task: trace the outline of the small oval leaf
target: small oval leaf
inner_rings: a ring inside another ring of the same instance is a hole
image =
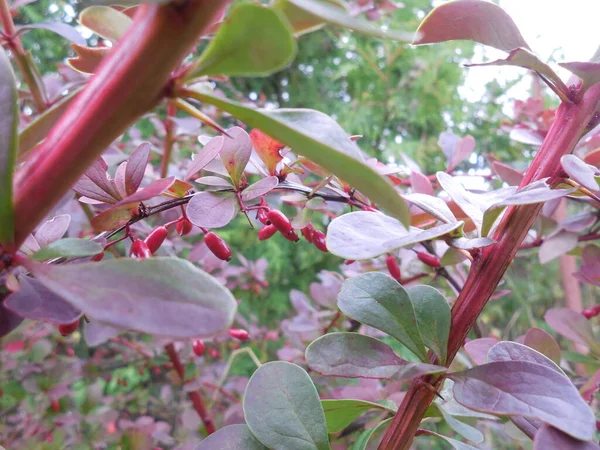
[[[40,261],[63,257],[68,258],[73,258],[91,256],[101,253],[103,250],[103,246],[96,242],[87,239],[71,238],[65,238],[53,242],[45,246],[31,256],[32,259]]]
[[[186,213],[189,220],[196,226],[208,228],[217,228],[225,226],[231,222],[235,217],[237,213],[237,205],[234,193],[223,193],[201,192],[192,197],[188,203],[186,209]]]

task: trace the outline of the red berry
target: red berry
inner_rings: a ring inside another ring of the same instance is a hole
[[[286,233],[282,233],[283,236],[288,240],[289,240],[293,242],[298,242],[300,238],[299,237],[297,233],[293,229]]]
[[[402,280],[401,279],[401,272],[398,263],[396,259],[393,255],[388,255],[386,258],[386,264],[391,277],[398,281]]]
[[[52,398],[51,401],[51,405],[52,409],[56,412],[60,412],[60,410],[61,410],[59,401],[55,398]]]
[[[69,324],[61,324],[58,326],[58,330],[61,335],[65,337],[68,336],[78,329],[79,325],[79,320],[77,320]]]
[[[310,243],[314,242],[313,241],[313,234],[315,230],[314,226],[310,223],[307,226],[301,229],[302,234],[306,240]]]
[[[292,225],[288,218],[280,211],[275,209],[271,209],[267,214],[267,218],[281,233],[285,235],[294,229],[293,228]]]
[[[144,242],[146,243],[151,253],[153,254],[159,249],[166,238],[168,234],[168,229],[164,226],[159,226],[152,231],[146,238]]]
[[[134,258],[138,258],[142,259],[144,258],[148,258],[152,256],[152,254],[146,243],[140,239],[136,239],[133,243],[130,250],[130,256]]]
[[[96,262],[101,261],[104,257],[105,254],[104,251],[95,255],[91,258],[91,261]]]
[[[266,240],[270,238],[277,232],[277,228],[273,225],[265,225],[264,227],[259,230],[258,237],[260,241]]]
[[[438,257],[437,256],[422,252],[416,252],[419,260],[425,264],[431,267],[435,268],[440,267],[440,261]]]
[[[178,221],[176,224],[176,229],[177,233],[181,236],[185,236],[191,232],[193,228],[193,225],[188,219],[184,218],[183,219]]]
[[[262,208],[258,210],[257,215],[257,219],[262,223],[266,225],[270,225],[270,222],[267,216],[268,210]]]
[[[596,305],[594,306],[586,309],[582,311],[582,315],[588,320],[600,315],[600,305]]]
[[[322,232],[318,230],[313,231],[313,244],[320,250],[324,252],[328,252],[328,250],[326,244],[326,235]]]
[[[345,265],[349,265],[354,263],[355,262],[357,261],[355,260],[346,260],[344,263]]]
[[[210,350],[209,348],[209,353],[212,358],[216,359],[220,359],[222,355],[220,353],[216,348],[211,348]]]
[[[229,261],[232,256],[231,250],[227,244],[223,239],[213,232],[208,232],[205,236],[204,240],[207,246],[212,253],[218,258],[222,260]]]
[[[249,339],[249,332],[243,329],[229,329],[229,332],[230,336],[241,341],[245,341]]]
[[[206,346],[203,340],[195,340],[192,345],[193,352],[198,356],[202,356],[205,352],[206,348]]]

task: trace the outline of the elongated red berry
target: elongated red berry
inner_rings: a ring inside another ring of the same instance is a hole
[[[293,228],[291,223],[289,219],[280,211],[275,209],[271,209],[267,214],[268,220],[284,235],[290,232]]]
[[[391,277],[398,281],[400,281],[401,277],[401,272],[398,263],[396,259],[393,255],[388,255],[386,258],[386,264]]]
[[[257,218],[261,223],[266,225],[270,225],[271,223],[267,216],[268,210],[262,208],[258,210],[257,214]]]
[[[166,238],[168,234],[168,229],[164,226],[159,226],[152,231],[146,238],[144,242],[146,243],[151,253],[154,254],[161,246]]]
[[[95,255],[91,258],[91,261],[96,262],[101,261],[104,257],[105,254],[104,251]]]
[[[314,242],[313,241],[313,234],[315,230],[314,226],[310,223],[307,226],[301,229],[302,234],[306,240],[310,243]]]
[[[588,320],[600,315],[600,305],[596,305],[594,306],[586,309],[582,311],[582,315]]]
[[[144,258],[148,258],[152,256],[152,254],[146,243],[140,239],[136,239],[132,244],[130,251],[130,256],[134,258],[138,258],[142,259]]]
[[[282,234],[286,239],[291,241],[294,242],[298,242],[300,238],[299,237],[295,230],[294,231],[293,229],[286,233],[282,233]]]
[[[195,340],[192,345],[193,352],[198,356],[202,356],[205,352],[206,348],[206,345],[203,340]]]
[[[416,252],[419,260],[425,264],[431,267],[436,268],[440,267],[440,261],[438,257],[437,256],[422,252]]]
[[[222,260],[229,261],[232,256],[231,250],[227,244],[223,239],[213,232],[208,232],[205,236],[204,241],[211,252],[218,258]]]
[[[193,228],[193,225],[188,219],[184,218],[176,223],[176,229],[177,233],[181,236],[185,236],[191,232]]]
[[[328,252],[328,250],[326,244],[326,235],[322,232],[316,229],[313,233],[313,243],[315,247],[324,252]]]
[[[77,320],[69,324],[62,324],[58,326],[58,330],[61,335],[66,337],[73,333],[74,331],[78,329],[79,325],[79,320]]]
[[[241,341],[245,341],[249,339],[249,332],[243,329],[229,329],[229,332],[230,336]]]
[[[273,225],[265,225],[264,227],[259,230],[258,237],[260,241],[266,240],[272,237],[278,231],[276,227]]]
[[[55,398],[52,398],[51,401],[51,405],[52,409],[56,412],[60,412],[61,409],[59,401]]]

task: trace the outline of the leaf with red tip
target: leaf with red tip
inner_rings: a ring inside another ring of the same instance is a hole
[[[260,130],[256,128],[249,133],[254,148],[259,157],[267,167],[267,170],[270,175],[275,175],[277,165],[283,158],[279,152],[285,147],[285,145],[274,139]]]
[[[189,180],[218,156],[223,147],[224,137],[222,136],[218,136],[213,138],[205,145],[200,153],[196,155],[189,167],[184,178],[184,182]]]
[[[243,174],[252,154],[252,144],[248,133],[240,127],[233,127],[227,130],[228,136],[224,136],[223,146],[220,153],[220,157],[235,186],[239,186],[242,180]]]
[[[549,425],[545,425],[539,429],[535,435],[534,441],[533,450],[548,450],[552,449],[575,450],[600,450],[600,446],[593,442],[577,440],[565,433]]]
[[[132,195],[137,191],[143,179],[146,167],[149,161],[150,149],[151,144],[146,142],[141,144],[133,151],[126,164],[125,179],[125,188],[127,195]]]
[[[230,223],[236,216],[238,209],[238,205],[234,193],[223,193],[201,192],[191,198],[186,207],[186,213],[189,220],[196,226],[208,228],[218,228],[223,227]]]
[[[270,176],[265,178],[264,178],[249,186],[242,191],[242,201],[248,201],[260,197],[266,194],[278,186],[280,180],[275,176]]]
[[[90,319],[100,321],[113,326],[131,329],[155,335],[176,338],[206,337],[228,329],[234,317],[237,303],[229,291],[219,282],[187,261],[176,258],[153,257],[145,259],[122,258],[89,263],[62,265],[50,265],[28,262],[26,266],[44,286],[84,312]]]
[[[418,28],[416,37],[413,42],[414,45],[430,44],[455,40],[470,40],[502,50],[507,52],[520,47],[530,49],[525,41],[515,23],[505,11],[497,5],[488,1],[476,0],[457,0],[444,3],[434,9],[427,15]]]

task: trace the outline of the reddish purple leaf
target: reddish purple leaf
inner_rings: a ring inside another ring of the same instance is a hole
[[[225,226],[231,222],[235,217],[237,213],[238,207],[234,193],[223,193],[201,192],[191,198],[186,208],[186,213],[190,221],[196,226],[208,228],[217,228]]]
[[[85,340],[89,346],[93,347],[101,344],[127,330],[126,329],[112,326],[103,322],[97,320],[93,320],[85,324],[84,330]]]
[[[478,0],[459,0],[445,3],[432,10],[419,26],[416,37],[412,44],[418,45],[436,43],[454,40],[470,40],[502,50],[509,51],[520,47],[529,48],[516,25],[507,13],[494,3]]]
[[[216,158],[222,149],[224,139],[221,135],[213,138],[205,145],[200,153],[196,155],[189,167],[184,178],[184,182],[189,180],[212,161]]]
[[[80,33],[73,27],[61,22],[38,22],[38,23],[16,26],[17,33],[22,33],[28,30],[35,29],[41,29],[50,31],[59,35],[82,47],[86,45],[86,41]]]
[[[600,286],[600,247],[590,244],[583,248],[582,257],[583,262],[579,269],[580,270],[573,275],[578,279],[586,283]]]
[[[419,194],[423,194],[431,196],[435,195],[433,187],[430,181],[427,176],[419,172],[412,170],[410,176],[411,186],[413,193]]]
[[[110,180],[106,171],[108,167],[103,158],[98,158],[88,169],[83,176],[88,178],[101,189],[117,201],[121,198],[112,180]]]
[[[594,176],[600,176],[598,173],[598,169],[586,163],[574,155],[570,154],[568,155],[564,155],[561,159],[561,163],[563,168],[570,178],[590,190],[595,191],[600,190],[600,188]]]
[[[242,191],[242,201],[248,201],[254,199],[266,194],[275,188],[276,188],[279,183],[279,179],[275,176],[270,176],[265,178],[264,178],[249,186]]]
[[[492,169],[495,174],[500,177],[500,179],[506,183],[511,186],[519,186],[523,177],[523,174],[510,166],[499,161],[492,157],[491,158],[488,154],[487,159],[489,160]]]
[[[585,89],[599,82],[600,82],[600,63],[590,61],[592,62],[569,62],[559,63],[560,66],[568,70],[582,80],[583,84],[583,89]]]
[[[104,203],[113,204],[120,199],[114,197],[110,194],[105,191],[97,185],[88,177],[84,175],[73,185],[72,189],[78,194],[85,197]]]
[[[228,136],[224,136],[223,146],[220,155],[222,161],[235,186],[239,186],[246,166],[249,161],[252,154],[252,142],[247,132],[239,127],[233,127],[227,130]]]
[[[143,189],[136,192],[128,197],[121,200],[113,206],[116,207],[127,205],[133,203],[138,203],[149,200],[162,194],[166,191],[173,185],[175,181],[174,177],[170,177],[166,178],[160,179],[152,183]]]
[[[306,359],[310,368],[316,372],[326,376],[334,376],[348,378],[358,378],[389,379],[399,381],[405,381],[424,374],[445,372],[446,368],[429,364],[408,362],[396,355],[388,345],[377,339],[355,333],[329,333],[311,343],[306,350]]]
[[[593,442],[589,442],[578,440],[549,425],[545,425],[539,429],[535,435],[533,450],[548,450],[552,449],[557,450],[599,450],[600,446]]]
[[[448,375],[455,381],[454,390],[455,399],[464,406],[471,409],[496,415],[521,416],[540,420],[553,426],[578,439],[591,440],[595,429],[595,418],[592,411],[568,378],[561,373],[546,366],[535,363],[522,361],[501,361],[482,365],[466,371],[455,373]]]
[[[537,351],[525,345],[516,342],[502,341],[494,345],[489,351],[487,357],[487,362],[512,361],[526,361],[543,365],[566,376],[562,370],[551,360]]]
[[[470,156],[474,151],[476,143],[474,138],[469,135],[460,138],[452,132],[444,132],[439,135],[438,144],[442,149],[447,159],[447,171],[450,172],[459,164]]]
[[[539,250],[538,256],[541,263],[544,264],[569,252],[578,246],[578,234],[566,231],[561,231],[546,238],[545,238]]]
[[[24,318],[28,319],[52,322],[56,324],[68,324],[73,322],[81,317],[82,313],[61,297],[45,287],[40,281],[30,277],[20,277],[20,290],[12,294],[5,300],[4,305],[6,308]]]
[[[489,351],[495,344],[499,342],[497,338],[480,338],[468,342],[464,344],[464,348],[467,353],[472,360],[478,365],[485,364],[487,360],[487,356]]]
[[[23,322],[23,318],[17,315],[8,309],[4,306],[4,302],[2,297],[0,297],[0,337],[6,336],[8,334],[16,328]]]
[[[555,331],[572,341],[588,347],[594,347],[598,348],[599,344],[595,337],[589,321],[581,314],[568,308],[552,308],[546,312],[544,317],[549,326]]]
[[[54,217],[41,225],[34,234],[36,240],[40,247],[43,247],[63,237],[69,227],[71,220],[71,216],[67,214],[62,214]]]
[[[125,177],[125,186],[127,195],[132,195],[137,191],[143,179],[146,167],[148,163],[150,152],[151,143],[142,143],[133,151],[126,164]]]
[[[544,330],[539,328],[533,327],[528,330],[524,339],[524,344],[529,347],[543,354],[557,364],[559,364],[561,359],[561,351],[559,346],[555,339],[550,334]]]

